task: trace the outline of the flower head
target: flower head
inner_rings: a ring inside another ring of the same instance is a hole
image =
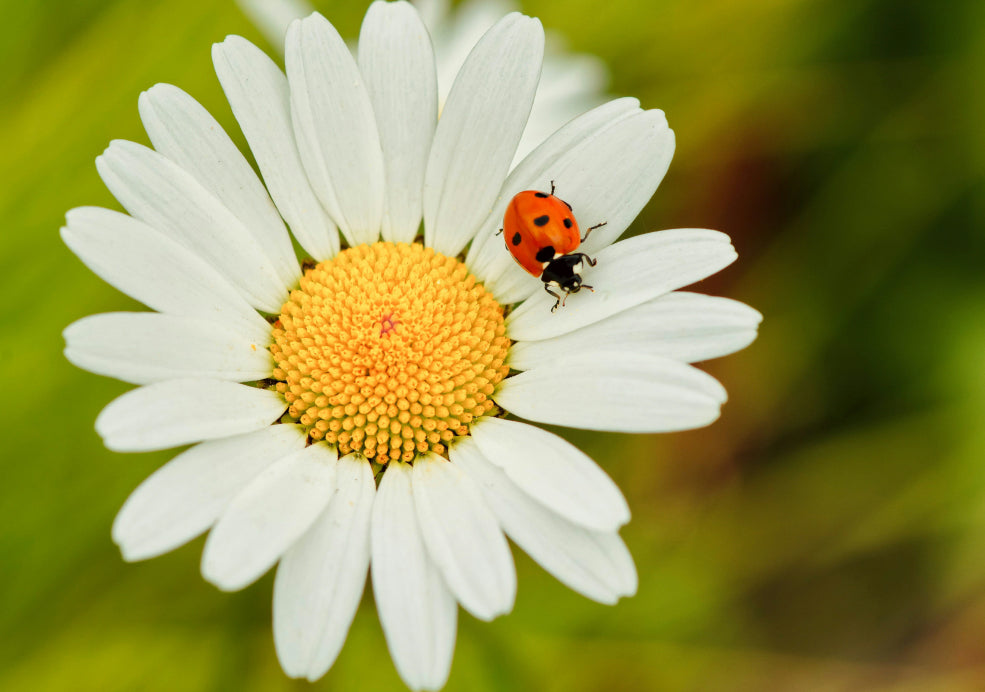
[[[759,314],[733,301],[676,291],[728,265],[736,256],[725,234],[703,230],[661,231],[614,243],[652,195],[669,165],[675,141],[661,111],[643,111],[634,99],[614,100],[568,122],[510,170],[538,86],[544,47],[540,22],[513,12],[486,31],[464,61],[440,113],[432,41],[416,9],[404,2],[375,2],[366,14],[355,59],[330,23],[317,14],[291,24],[286,41],[286,72],[246,40],[231,36],[212,50],[216,72],[263,177],[262,183],[219,124],[188,94],[161,84],[140,95],[140,114],[154,148],[114,141],[97,161],[98,173],[129,214],[87,207],[69,212],[62,238],[93,272],[155,311],[89,316],[66,328],[66,357],[81,367],[141,385],[110,403],[97,418],[96,428],[111,450],[143,451],[194,443],[139,486],[118,515],[112,533],[128,561],[154,557],[209,531],[201,565],[204,577],[224,590],[242,589],[278,563],[274,594],[274,635],[280,661],[288,675],[319,679],[338,657],[370,571],[379,616],[396,669],[411,689],[439,689],[450,669],[459,606],[486,621],[511,610],[517,583],[506,535],[566,585],[605,604],[636,592],[636,572],[618,532],[630,513],[618,488],[590,458],[556,435],[510,417],[596,430],[671,431],[706,425],[717,417],[726,392],[715,380],[688,364],[741,349],[754,338]],[[509,199],[525,189],[544,190],[554,183],[580,219],[606,220],[581,247],[598,261],[584,272],[596,292],[574,294],[555,315],[542,282],[515,263],[498,232]],[[287,227],[306,255],[299,263]]]

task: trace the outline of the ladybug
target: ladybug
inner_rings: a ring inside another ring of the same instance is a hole
[[[552,313],[565,302],[567,295],[585,289],[594,291],[593,287],[583,284],[581,274],[585,262],[594,267],[598,262],[584,253],[574,252],[592,231],[607,224],[603,222],[591,227],[581,236],[570,204],[554,195],[555,185],[552,180],[550,193],[531,190],[523,191],[514,196],[505,212],[502,229],[507,247],[514,258],[527,272],[542,279],[546,292],[556,299]],[[563,292],[563,297],[551,289],[553,286]]]

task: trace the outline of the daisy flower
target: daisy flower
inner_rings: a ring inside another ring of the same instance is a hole
[[[331,667],[342,647],[369,573],[383,631],[397,671],[411,689],[440,689],[450,670],[459,607],[486,621],[512,609],[517,579],[506,535],[570,588],[605,604],[636,592],[636,568],[618,532],[630,513],[618,488],[588,456],[554,434],[513,418],[597,430],[644,432],[682,430],[712,423],[726,397],[721,385],[689,363],[736,351],[753,340],[760,315],[739,303],[676,290],[720,270],[736,258],[727,235],[707,230],[661,231],[615,242],[655,191],[669,164],[675,140],[661,111],[642,111],[634,98],[615,99],[570,121],[509,170],[536,93],[545,38],[539,21],[514,12],[497,21],[468,53],[438,118],[438,89],[431,40],[419,13],[406,2],[374,2],[364,19],[356,59],[330,23],[317,13],[291,24],[286,40],[286,73],[250,42],[233,35],[212,48],[216,72],[264,182],[218,123],[190,96],[172,85],[156,85],[139,98],[139,112],[153,147],[115,140],[97,160],[98,173],[128,214],[95,207],[71,210],[61,236],[98,276],[154,311],[87,316],[65,329],[67,359],[83,368],[141,386],[108,403],[95,425],[110,450],[133,452],[192,445],[148,478],[125,502],[112,531],[127,561],[164,554],[209,530],[202,558],[202,576],[223,590],[242,589],[277,564],[273,610],[275,650],[287,675],[317,680]],[[519,191],[548,189],[552,180],[581,220],[606,221],[582,246],[598,260],[584,275],[596,291],[574,294],[556,315],[540,281],[517,266],[498,233],[508,201]],[[287,228],[305,253],[299,262]]]

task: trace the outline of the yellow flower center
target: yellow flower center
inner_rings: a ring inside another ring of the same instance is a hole
[[[383,465],[391,460],[409,461],[422,452],[444,453],[448,440],[468,432],[468,424],[494,407],[490,396],[509,369],[504,363],[510,342],[505,333],[503,309],[459,261],[422,246],[381,242],[348,249],[307,271],[287,301],[273,329],[274,380],[290,406],[287,414],[305,427],[311,438],[337,445],[341,454],[357,451]]]

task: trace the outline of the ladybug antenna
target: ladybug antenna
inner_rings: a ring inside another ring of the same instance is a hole
[[[551,182],[551,193],[550,193],[553,197],[555,190],[555,182],[553,179]]]

